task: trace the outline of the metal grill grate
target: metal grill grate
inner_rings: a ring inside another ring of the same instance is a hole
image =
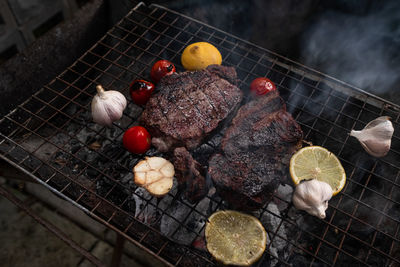
[[[223,57],[223,64],[235,66],[240,80],[240,87],[246,91],[251,81],[258,76],[266,76],[275,82],[290,111],[301,126],[305,135],[304,139],[327,148],[339,157],[346,171],[348,180],[344,190],[330,201],[326,220],[321,220],[297,211],[291,206],[289,198],[278,191],[274,198],[275,208],[269,205],[257,213],[270,236],[266,251],[257,266],[288,264],[310,266],[317,264],[339,266],[351,264],[393,266],[400,264],[400,170],[399,107],[393,104],[214,28],[157,5],[147,6],[140,4],[69,68],[0,121],[0,156],[56,193],[78,206],[92,216],[169,265],[186,266],[215,265],[210,255],[192,245],[201,239],[205,219],[216,210],[225,208],[222,200],[215,194],[211,194],[195,205],[190,205],[181,198],[179,193],[172,192],[159,201],[143,193],[132,182],[131,168],[142,158],[126,152],[121,144],[123,131],[135,123],[142,110],[130,101],[122,119],[109,129],[91,123],[90,102],[95,92],[95,85],[102,84],[105,88],[122,91],[127,97],[129,83],[136,78],[149,79],[149,72],[153,63],[160,59],[169,59],[181,72],[180,55],[185,46],[196,41],[206,41],[216,45]],[[369,121],[381,115],[391,116],[395,129],[391,151],[383,159],[375,159],[366,154],[356,140],[348,135],[352,128],[360,129]],[[191,237],[190,244],[180,245],[182,234]],[[162,155],[152,148],[146,155]],[[161,225],[166,221],[171,229],[163,231]],[[178,209],[185,212],[176,213]]]

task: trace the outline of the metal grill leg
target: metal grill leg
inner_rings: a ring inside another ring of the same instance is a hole
[[[0,196],[3,196],[14,204],[19,208],[25,212],[43,226],[52,233],[59,238],[76,251],[96,266],[105,266],[99,259],[83,248],[78,244],[72,240],[63,232],[59,228],[55,226],[51,223],[39,216],[30,209],[25,203],[20,200],[12,193],[0,185]]]
[[[123,248],[125,240],[125,239],[122,235],[118,234],[117,235],[116,241],[113,253],[112,258],[110,265],[110,267],[119,267],[121,260],[121,259],[123,252]]]

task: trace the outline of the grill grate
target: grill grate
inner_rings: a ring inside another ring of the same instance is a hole
[[[327,148],[339,157],[349,178],[343,192],[331,199],[326,220],[321,220],[297,211],[290,205],[290,189],[286,187],[276,193],[273,204],[263,208],[256,214],[262,221],[269,235],[269,241],[266,251],[257,266],[287,264],[311,266],[315,264],[338,266],[349,264],[394,266],[400,264],[400,183],[399,172],[400,152],[399,127],[400,107],[221,31],[157,5],[147,6],[140,4],[69,68],[0,121],[0,156],[33,178],[150,253],[168,265],[185,266],[215,265],[210,255],[195,245],[201,238],[205,220],[215,210],[226,208],[223,201],[214,193],[192,206],[184,201],[179,192],[171,192],[161,200],[148,196],[133,184],[131,169],[141,158],[126,152],[121,145],[123,131],[135,123],[142,110],[130,101],[122,119],[110,128],[99,127],[90,121],[90,102],[95,92],[95,85],[101,83],[105,88],[122,91],[127,97],[129,83],[136,78],[149,79],[149,72],[153,63],[161,58],[171,60],[183,72],[179,55],[187,45],[196,41],[206,41],[215,45],[221,52],[224,64],[235,66],[240,80],[239,87],[246,91],[251,81],[258,76],[266,76],[275,82],[291,113],[304,131],[304,139]],[[348,135],[352,128],[360,129],[369,121],[381,115],[391,116],[395,129],[391,151],[383,159],[375,159],[366,154],[356,140]],[[218,140],[218,135],[206,144],[212,148]],[[163,155],[152,148],[146,155]]]

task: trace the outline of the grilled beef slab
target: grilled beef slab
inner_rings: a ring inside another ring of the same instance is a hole
[[[158,150],[164,152],[170,150],[175,147],[183,146],[190,150],[198,146],[206,136],[210,133],[237,108],[241,101],[242,97],[242,92],[235,84],[237,79],[235,69],[231,67],[216,65],[211,65],[204,70],[200,71],[178,73],[163,77],[157,86],[158,92],[151,97],[147,104],[145,109],[140,118],[140,123],[149,131],[152,136],[152,143]]]
[[[227,130],[222,141],[222,153],[214,154],[209,161],[209,173],[219,194],[235,208],[251,210],[257,209],[270,200],[273,193],[282,181],[288,177],[289,163],[291,157],[296,150],[300,148],[302,139],[302,131],[300,127],[286,110],[285,103],[276,90],[264,96],[260,96],[240,108],[231,125]]]
[[[188,202],[194,203],[200,200],[205,197],[208,191],[204,175],[205,171],[201,165],[197,161],[193,159],[192,155],[183,147],[179,147],[174,150],[174,155],[173,159],[175,170],[175,175],[178,181],[179,187],[180,189],[184,190],[186,199],[190,201]]]

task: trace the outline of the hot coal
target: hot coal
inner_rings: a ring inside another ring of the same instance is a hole
[[[271,199],[273,193],[288,175],[289,161],[294,152],[300,147],[302,138],[302,131],[300,127],[286,110],[284,102],[276,90],[265,96],[256,98],[240,108],[230,127],[228,128],[222,141],[222,153],[214,154],[209,162],[209,172],[214,183],[221,196],[237,209],[254,210],[260,208]]]
[[[202,140],[206,137],[237,108],[242,99],[242,92],[236,85],[236,72],[234,68],[217,65],[212,65],[201,71],[189,72],[185,72],[164,77],[157,86],[158,92],[152,96],[147,104],[145,109],[140,118],[140,123],[149,131],[152,136],[152,144],[160,151],[167,151],[175,147],[183,146],[190,150],[194,149],[201,144]]]

